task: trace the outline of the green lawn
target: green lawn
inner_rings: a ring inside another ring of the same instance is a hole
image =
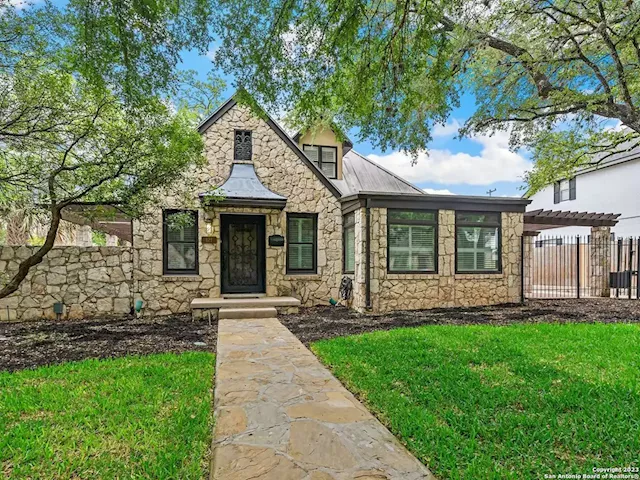
[[[380,332],[318,342],[311,348],[353,392],[357,393],[376,415],[440,478],[490,479],[494,478],[543,479],[545,474],[591,473],[592,467],[621,467],[640,464],[640,324],[530,324],[503,327],[487,326],[429,326]]]
[[[89,360],[11,373],[0,373],[0,478],[93,479],[128,479],[132,478],[175,479],[199,479],[206,476],[212,424],[212,384],[214,369],[214,354],[200,352],[178,354],[165,354],[104,360]]]

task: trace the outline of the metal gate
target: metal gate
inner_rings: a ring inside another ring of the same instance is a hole
[[[523,293],[525,298],[576,298],[595,297],[640,298],[640,283],[637,278],[640,267],[640,237],[613,239],[592,240],[591,236],[553,236],[539,237],[523,237]]]

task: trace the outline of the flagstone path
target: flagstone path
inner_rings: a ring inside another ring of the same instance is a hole
[[[410,454],[384,426],[379,422],[347,391],[300,341],[276,319],[219,320],[215,390],[215,404],[216,424],[214,434],[212,465],[212,480],[250,480],[263,479],[286,480],[369,480],[400,479],[405,480],[434,479],[429,470]]]

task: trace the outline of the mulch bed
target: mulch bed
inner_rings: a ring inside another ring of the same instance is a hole
[[[396,312],[380,315],[371,315],[359,314],[344,307],[317,307],[301,309],[299,314],[280,317],[281,322],[304,343],[308,344],[319,340],[380,330],[387,330],[395,328],[440,324],[458,325],[479,324],[504,325],[521,322],[533,323],[538,322],[583,323],[601,322],[605,323],[622,322],[640,323],[640,301],[636,300],[602,298],[592,299],[528,300],[525,305],[515,304],[485,307],[435,309],[428,310]]]
[[[191,321],[191,316],[187,314],[149,319],[137,319],[132,317],[108,318],[74,321],[38,321],[14,323],[0,323],[0,371],[5,370],[13,371],[21,369],[90,358],[108,358],[129,355],[145,355],[157,353],[177,353],[196,350],[205,351],[215,351],[217,336],[217,323],[210,326],[206,320]]]
[[[156,353],[175,353],[198,350],[215,352],[217,337],[217,323],[210,326],[206,320],[192,321],[190,314],[149,319],[123,318],[103,318],[75,321],[40,321],[13,323],[0,323],[0,370],[10,371],[89,358],[108,358],[129,355],[144,355]],[[281,316],[281,322],[306,344],[319,340],[379,330],[434,324],[484,324],[505,325],[518,322],[560,322],[564,323],[623,322],[640,323],[640,301],[621,299],[568,299],[564,300],[530,300],[524,305],[517,305],[396,312],[380,315],[359,314],[342,307],[317,307],[300,309],[300,314]]]

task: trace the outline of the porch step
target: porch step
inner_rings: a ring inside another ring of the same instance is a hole
[[[300,307],[300,300],[293,297],[262,297],[260,298],[197,298],[191,301],[191,309],[211,309],[234,308],[255,308],[278,307]]]
[[[218,319],[244,319],[267,318],[274,318],[278,315],[275,307],[258,307],[256,308],[220,308],[218,314]]]

